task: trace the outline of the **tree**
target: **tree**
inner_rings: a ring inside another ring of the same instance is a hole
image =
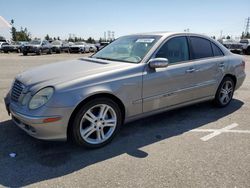
[[[58,35],[57,40],[61,40],[59,36]]]
[[[6,39],[2,36],[0,36],[0,41],[5,41]]]
[[[16,28],[14,26],[14,19],[12,19],[11,22],[12,27],[11,30],[12,40],[15,41],[16,41]]]
[[[24,28],[24,30],[21,26],[21,30],[16,32],[16,41],[30,41],[31,40],[31,36],[27,29],[28,28]]]
[[[243,32],[242,31],[241,39],[246,38],[250,38],[250,33],[248,31],[247,33]]]
[[[50,40],[50,38],[48,34],[45,36],[45,40]]]
[[[95,40],[91,37],[89,37],[86,42],[89,43],[95,43]]]
[[[229,35],[225,38],[227,39],[230,39],[231,37]]]

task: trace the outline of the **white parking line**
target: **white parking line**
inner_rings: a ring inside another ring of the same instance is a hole
[[[237,122],[232,124],[227,126],[221,129],[195,129],[188,131],[191,132],[211,132],[211,134],[209,134],[201,138],[199,138],[203,141],[207,141],[212,138],[221,134],[222,133],[246,133],[250,134],[250,131],[248,130],[230,130],[238,126]]]

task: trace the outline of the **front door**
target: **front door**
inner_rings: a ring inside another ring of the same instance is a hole
[[[143,112],[148,112],[162,108],[169,107],[174,105],[183,103],[194,99],[195,94],[193,90],[194,84],[194,73],[196,68],[194,63],[189,60],[189,49],[186,36],[179,36],[170,39],[166,41],[155,55],[154,58],[160,57],[169,59],[169,66],[165,68],[159,68],[153,69],[148,66],[146,66],[143,76]]]

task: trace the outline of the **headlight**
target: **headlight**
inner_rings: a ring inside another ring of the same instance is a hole
[[[54,88],[52,87],[47,87],[45,88],[44,88],[38,91],[31,99],[29,103],[29,109],[36,109],[42,106],[47,103],[52,96],[54,92]]]

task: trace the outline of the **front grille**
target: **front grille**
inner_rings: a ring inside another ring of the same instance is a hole
[[[20,81],[16,80],[15,81],[12,88],[11,93],[11,99],[16,102],[18,102],[18,100],[24,88],[24,86]]]
[[[231,47],[233,49],[240,49],[241,47],[241,45],[236,44],[232,44]]]
[[[79,47],[71,47],[71,50],[78,51],[79,51]]]

